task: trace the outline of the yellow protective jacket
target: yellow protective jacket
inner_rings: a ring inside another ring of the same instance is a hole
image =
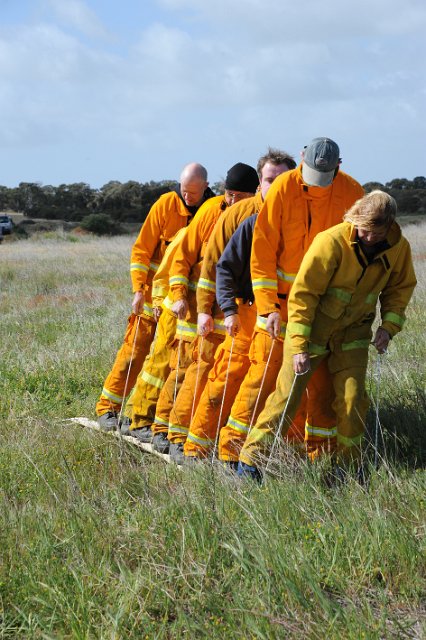
[[[160,307],[169,292],[169,281],[170,267],[177,248],[180,242],[187,231],[187,226],[178,231],[174,238],[167,247],[165,251],[164,256],[152,280],[152,301],[154,306]]]
[[[260,190],[254,196],[242,200],[236,203],[229,208],[222,217],[220,223],[216,225],[211,235],[207,245],[202,266],[196,294],[197,298],[197,312],[213,315],[214,311],[216,287],[216,265],[225,247],[233,234],[241,222],[260,210],[263,201]]]
[[[211,198],[200,207],[182,240],[178,245],[170,267],[169,281],[173,302],[187,297],[189,288],[195,292],[208,239],[216,222],[227,206],[223,195]]]
[[[344,214],[364,193],[361,185],[348,175],[339,171],[331,185],[327,187],[314,187],[303,184],[301,165],[295,169],[282,174],[275,179],[268,192],[257,219],[254,231],[251,260],[251,271],[256,304],[259,315],[266,315],[279,309],[279,298],[285,298],[289,292],[303,257],[317,233],[341,222]]]
[[[405,310],[416,283],[409,242],[402,235],[399,226],[395,221],[389,230],[386,240],[389,246],[376,255],[372,261],[368,262],[357,240],[356,228],[350,222],[344,222],[319,234],[304,258],[290,294],[288,303],[289,319],[287,330],[293,354],[305,352],[320,354],[325,353],[330,342],[338,344],[342,351],[358,348],[367,348],[371,338],[371,326],[375,317],[377,299],[380,303],[381,325],[392,337],[402,328],[405,318]]]
[[[155,272],[164,255],[166,247],[180,229],[187,226],[190,215],[182,200],[176,192],[172,191],[163,195],[153,204],[134,244],[131,252],[130,271],[132,282],[132,288],[134,293],[141,290],[145,290],[147,284],[151,284]]]

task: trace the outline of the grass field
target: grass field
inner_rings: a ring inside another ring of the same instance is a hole
[[[69,424],[65,418],[83,415],[94,418],[94,405],[122,337],[131,300],[128,265],[132,236],[104,239],[58,232],[0,246],[0,563],[0,638],[120,639],[229,638],[259,639],[299,638],[337,640],[426,638],[426,535],[425,502],[426,425],[425,378],[426,225],[404,227],[413,249],[419,285],[410,306],[405,330],[393,342],[387,356],[379,364],[373,353],[367,382],[373,398],[380,397],[379,469],[372,470],[368,491],[352,481],[335,490],[323,486],[321,465],[312,467],[287,455],[278,473],[261,487],[239,482],[208,465],[190,469],[173,468],[122,441]],[[375,429],[374,405],[369,416],[369,434]],[[367,456],[373,453],[367,436]]]

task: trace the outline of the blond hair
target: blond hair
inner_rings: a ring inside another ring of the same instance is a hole
[[[397,211],[397,204],[394,198],[385,192],[378,190],[374,190],[355,202],[353,206],[344,214],[343,219],[354,224],[356,226],[369,231],[381,228],[388,229],[395,219]]]

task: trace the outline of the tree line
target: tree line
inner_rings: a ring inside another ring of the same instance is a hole
[[[111,231],[122,223],[131,222],[143,222],[153,203],[164,193],[178,186],[177,182],[170,180],[143,182],[131,181],[123,183],[117,181],[110,181],[97,190],[82,182],[55,186],[31,182],[22,182],[15,188],[0,186],[0,211],[10,210],[22,213],[29,218],[41,218],[51,220],[61,220],[80,223],[87,228],[99,226],[108,225]],[[426,214],[426,178],[421,176],[409,180],[404,178],[394,179],[384,184],[377,182],[367,182],[363,188],[368,192],[374,189],[380,189],[389,193],[396,199],[401,214]],[[223,186],[219,181],[211,187],[216,193],[220,193]]]

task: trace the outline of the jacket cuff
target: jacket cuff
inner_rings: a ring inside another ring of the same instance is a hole
[[[392,339],[395,335],[401,331],[401,326],[392,323],[388,321],[384,321],[379,327],[387,331],[391,338]]]
[[[222,309],[222,311],[224,315],[225,318],[231,315],[238,315],[238,306],[236,305],[231,305],[227,307]]]

